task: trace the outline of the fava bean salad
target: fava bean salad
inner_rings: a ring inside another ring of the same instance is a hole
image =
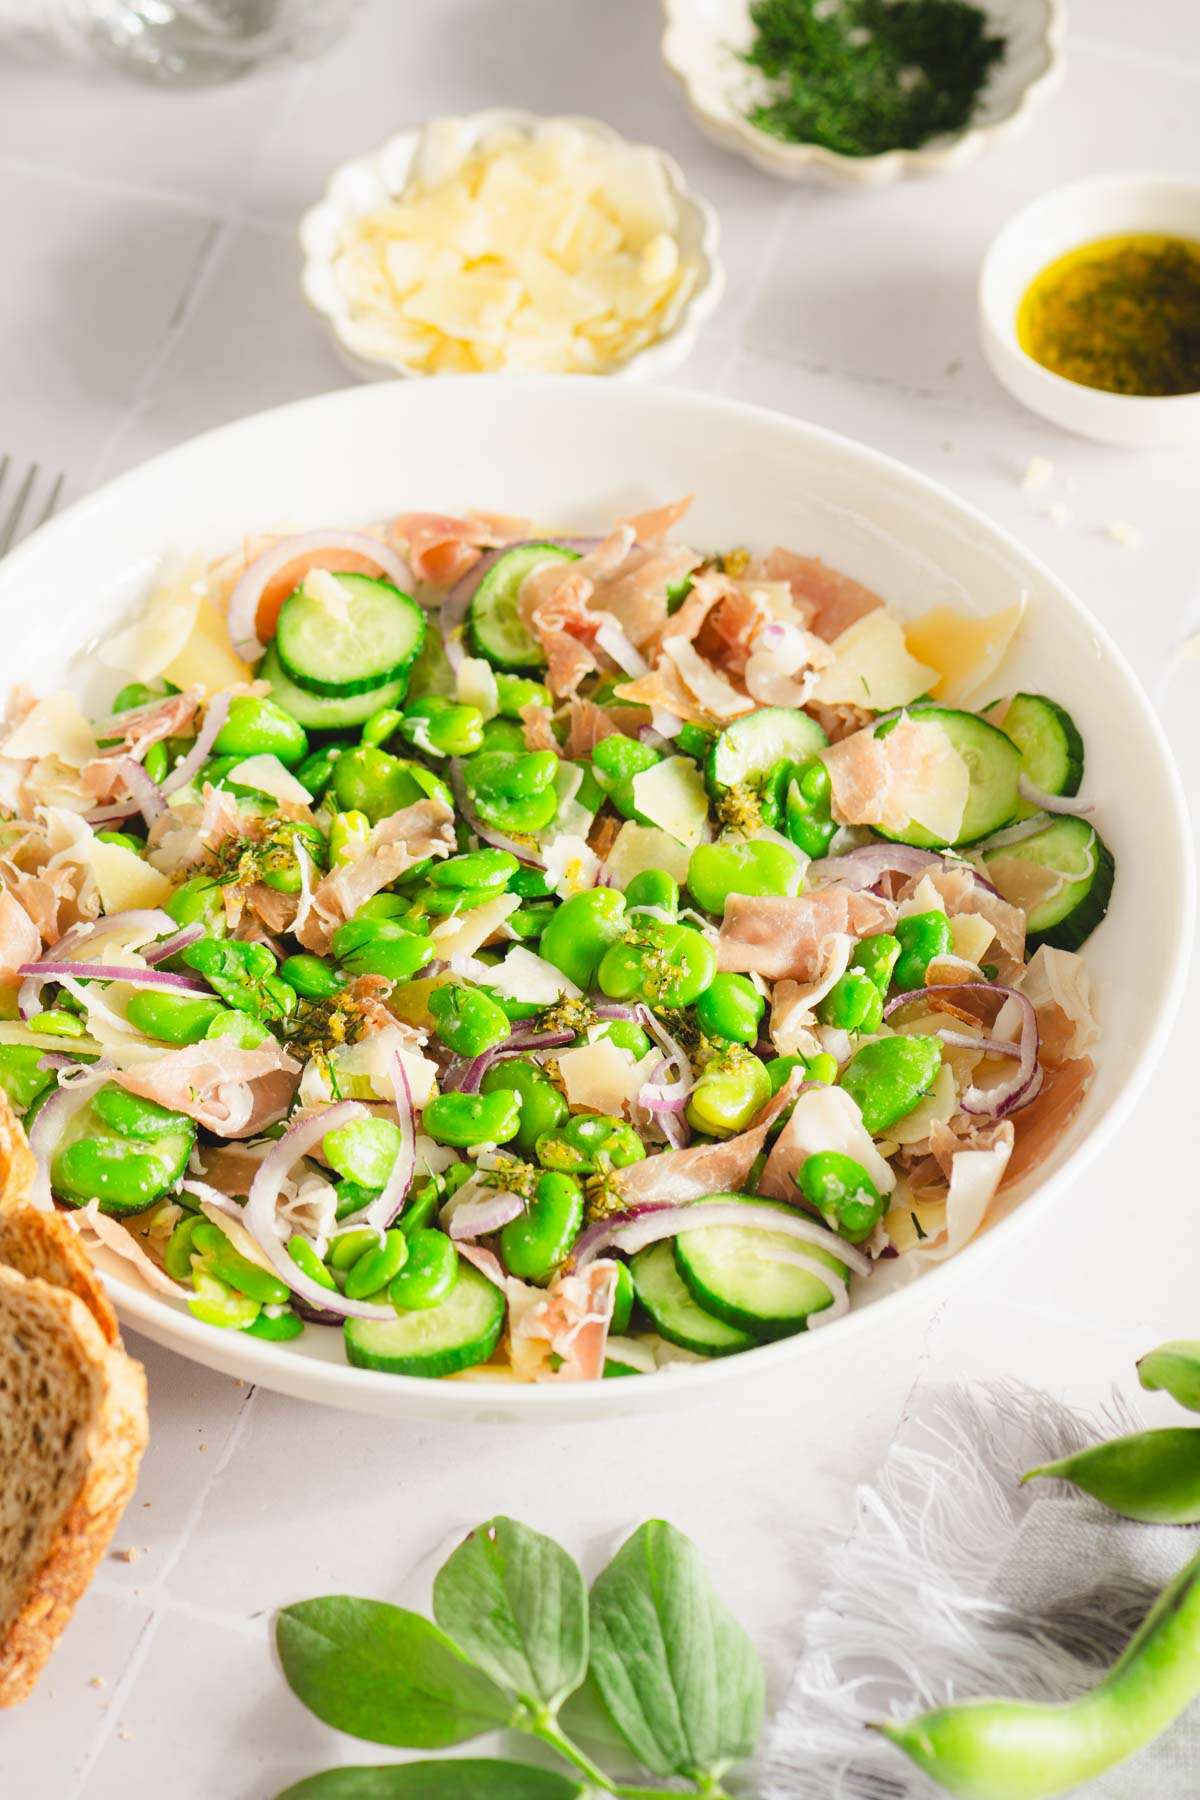
[[[699,549],[679,541],[684,502],[621,520],[605,538],[565,538],[517,518],[408,514],[374,527],[253,540],[224,561],[178,566],[97,657],[114,672],[108,701],[88,711],[68,693],[13,693],[0,742],[0,1081],[37,1154],[39,1205],[56,1206],[207,1325],[277,1342],[336,1329],[352,1364],[404,1375],[542,1382],[628,1376],[732,1353],[835,1320],[882,1264],[952,1255],[985,1224],[996,1197],[1058,1139],[1086,1092],[1096,1031],[1082,944],[1105,915],[1114,866],[1083,797],[1084,747],[1069,715],[1052,697],[1005,690],[1000,669],[1022,607],[981,619],[944,605],[906,622],[855,580],[791,550]]]

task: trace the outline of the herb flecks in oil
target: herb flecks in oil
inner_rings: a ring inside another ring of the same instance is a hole
[[[1132,234],[1101,239],[1079,247],[1049,265],[1032,283],[1020,305],[1017,324],[1019,342],[1028,355],[1055,374],[1086,386],[1119,394],[1156,397],[1200,392],[1200,242],[1154,234]]]

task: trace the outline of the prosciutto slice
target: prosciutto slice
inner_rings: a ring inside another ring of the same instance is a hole
[[[830,642],[860,618],[883,605],[882,599],[869,589],[814,557],[806,557],[782,548],[774,548],[761,562],[760,571],[767,579],[787,580],[798,607],[806,614],[808,625],[818,636]]]
[[[525,538],[530,528],[528,521],[508,516],[473,512],[463,517],[415,512],[396,517],[390,528],[391,534],[404,542],[414,574],[421,580],[437,586],[449,586],[462,579],[479,560],[485,549],[502,547]]]
[[[41,941],[38,931],[25,909],[11,893],[0,889],[0,985],[13,986],[19,983],[18,970],[22,964],[37,960],[41,954]]]
[[[711,1194],[741,1191],[752,1166],[764,1146],[769,1129],[781,1112],[795,1099],[804,1079],[803,1070],[793,1070],[776,1095],[766,1104],[750,1128],[724,1141],[660,1153],[616,1171],[612,1179],[623,1200],[633,1207],[640,1204],[679,1205]]]
[[[327,952],[335,927],[353,915],[364,902],[400,876],[406,870],[428,857],[445,857],[455,850],[452,809],[436,798],[426,798],[387,817],[374,826],[363,854],[352,863],[329,872],[316,887],[308,913],[296,934],[306,948],[320,954]]]
[[[751,896],[732,894],[728,897],[717,946],[718,968],[761,976],[770,981],[789,979],[803,984],[815,981],[822,972],[831,953],[831,943],[839,933],[861,939],[889,928],[895,916],[894,905],[868,892],[855,892],[834,887],[797,896]]]
[[[276,1043],[250,1049],[238,1047],[228,1040],[215,1039],[167,1052],[148,1063],[115,1072],[111,1078],[128,1091],[187,1115],[218,1136],[235,1138],[252,1137],[285,1114],[294,1095],[301,1066]]]
[[[510,1277],[506,1285],[509,1308],[510,1362],[515,1379],[534,1382],[596,1380],[603,1376],[606,1344],[616,1295],[617,1264],[610,1260],[596,1260],[580,1274],[560,1274],[545,1292]]]

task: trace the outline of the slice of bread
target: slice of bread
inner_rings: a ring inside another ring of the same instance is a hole
[[[89,1310],[75,1294],[0,1266],[0,1707],[25,1699],[103,1555],[133,1490],[148,1434],[145,1379],[140,1365],[106,1340]]]
[[[75,1294],[91,1312],[107,1344],[119,1344],[119,1328],[116,1314],[92,1261],[75,1231],[58,1212],[41,1212],[31,1205],[25,1204],[0,1213],[0,1266],[6,1265],[26,1277],[39,1279]]]
[[[25,1205],[32,1193],[36,1174],[36,1162],[21,1124],[12,1109],[4,1092],[0,1089],[0,1216],[17,1207]]]

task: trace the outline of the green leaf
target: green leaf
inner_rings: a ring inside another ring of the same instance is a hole
[[[541,1705],[554,1710],[583,1681],[587,1668],[588,1644],[587,1594],[579,1568],[559,1544],[516,1521],[500,1516],[472,1531],[437,1574],[433,1587],[433,1611],[439,1624],[482,1670],[535,1708]]]
[[[572,1778],[528,1765],[489,1760],[453,1759],[386,1766],[367,1766],[332,1769],[303,1780],[276,1796],[276,1800],[579,1800],[586,1790]]]
[[[418,1615],[386,1603],[346,1596],[326,1596],[285,1608],[276,1618],[276,1642],[286,1679],[298,1698],[326,1724],[369,1741],[404,1747],[443,1748],[514,1721],[514,1704],[437,1627]]]
[[[649,1521],[638,1529],[596,1581],[591,1591],[592,1673],[614,1721],[633,1753],[656,1775],[719,1776],[729,1763],[753,1753],[764,1715],[762,1668],[752,1643],[715,1594],[694,1544],[664,1521]]]

